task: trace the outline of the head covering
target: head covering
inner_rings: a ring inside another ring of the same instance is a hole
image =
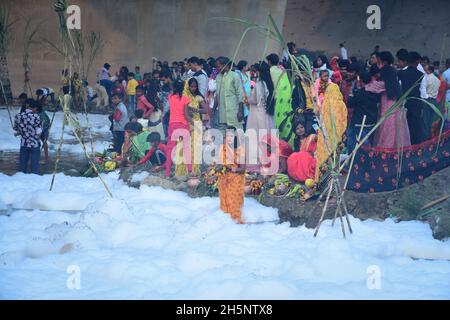
[[[335,56],[331,59],[330,64],[330,66],[331,70],[335,71],[339,71],[338,59],[340,59],[336,56]]]

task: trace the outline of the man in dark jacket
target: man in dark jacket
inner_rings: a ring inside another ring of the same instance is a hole
[[[364,72],[360,74],[360,78],[363,84],[363,88],[356,90],[354,95],[350,95],[347,103],[347,107],[353,110],[353,116],[349,127],[347,141],[347,145],[349,153],[353,151],[357,143],[357,138],[362,126],[364,116],[367,116],[362,129],[361,140],[365,137],[375,125],[377,122],[379,105],[381,100],[381,95],[373,92],[365,91],[365,85],[369,84],[371,80],[371,76],[369,72]],[[370,145],[372,136],[365,141],[364,145]]]
[[[415,97],[413,98],[420,98],[420,80],[423,76],[423,73],[417,69],[421,58],[420,54],[416,52],[410,52],[408,55],[408,67],[405,69],[398,72],[398,77],[401,83],[401,86],[404,94],[413,87],[407,98]],[[410,132],[411,144],[419,144],[425,140],[424,130],[425,126],[422,117],[422,111],[423,107],[422,102],[416,99],[407,99],[405,106],[407,110],[407,119]]]

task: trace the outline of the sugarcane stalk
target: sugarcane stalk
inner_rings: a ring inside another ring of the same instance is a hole
[[[345,190],[345,188],[343,191],[339,181],[337,181],[337,184],[336,184],[340,194],[341,194],[341,200],[342,206],[344,210],[344,213],[347,223],[350,234],[354,233],[353,232],[350,221],[349,217],[349,213],[347,207],[344,196]]]
[[[72,132],[73,132],[76,138],[81,145],[85,156],[92,168],[95,172],[96,173],[107,192],[110,197],[112,198],[113,196],[110,190],[106,184],[104,180],[100,174],[95,164],[92,160],[91,157],[87,151],[87,149],[85,145],[79,136],[74,126],[72,124],[71,126]]]
[[[350,167],[345,181],[344,188],[342,189],[346,190],[348,183],[352,170],[354,162],[355,156],[356,158],[356,153],[353,152],[351,158]],[[364,115],[362,123],[361,128],[358,134],[357,142],[360,142],[365,124],[367,116],[365,115]]]
[[[325,215],[328,205],[329,200],[333,189],[333,185],[332,181],[330,181],[329,186],[328,194],[326,199],[324,207],[322,211],[322,214],[320,218],[317,226],[315,230],[314,237],[316,237],[319,231],[320,227]]]
[[[63,118],[62,129],[58,147],[57,152],[54,169],[51,183],[50,187],[50,191],[54,190],[53,189],[54,182],[60,159],[61,150],[63,142],[65,126],[66,124],[66,115],[67,114],[63,113]],[[64,106],[65,104],[65,95],[63,98]]]
[[[342,214],[341,206],[343,201],[343,193],[340,192],[340,188],[338,187],[338,183],[339,183],[337,179],[333,179],[335,187],[335,191],[337,199],[337,205],[334,218],[333,219],[332,226],[334,226],[336,217],[339,216],[341,224],[341,228],[343,233],[343,237],[346,238],[345,228],[343,219]]]
[[[8,114],[10,122],[12,128],[14,128],[14,126],[10,109],[9,100],[7,98],[4,88],[3,83],[0,78],[0,83],[2,91],[2,92],[5,102]]]
[[[92,134],[91,127],[88,114],[87,105],[87,104],[83,97],[83,104],[85,113],[87,128],[88,128],[88,132],[90,141],[91,151],[92,155],[95,155],[95,152],[94,147]]]

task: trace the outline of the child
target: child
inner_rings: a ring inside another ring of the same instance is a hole
[[[139,161],[139,165],[143,164],[149,160],[153,167],[152,172],[157,172],[164,168],[164,164],[166,163],[167,159],[171,154],[168,154],[168,150],[166,145],[161,143],[161,137],[158,132],[153,132],[148,136],[148,140],[151,146],[151,148],[143,158]]]
[[[176,130],[180,131],[183,130],[182,134],[183,140],[183,151],[185,163],[191,162],[187,160],[191,153],[190,148],[190,140],[189,133],[190,129],[189,122],[191,122],[190,114],[188,104],[189,106],[190,101],[188,97],[183,95],[184,85],[182,81],[178,81],[174,84],[173,93],[169,97],[170,110],[170,115],[168,133],[167,154],[168,156],[166,164],[166,172],[165,170],[166,177],[170,177],[170,173],[172,164],[172,151],[175,147],[178,141],[179,141],[174,134]],[[176,170],[176,175],[182,175],[182,173]],[[192,166],[188,164],[188,170],[191,171]]]
[[[147,99],[144,94],[145,89],[143,86],[139,86],[136,88],[137,106],[137,110],[141,110],[143,112],[143,116],[142,117],[146,119],[149,119],[152,113],[155,109],[155,108]]]
[[[218,177],[217,185],[219,192],[221,210],[230,214],[233,220],[240,224],[244,223],[241,216],[241,209],[244,203],[245,185],[245,154],[241,148],[237,146],[236,128],[232,127],[228,127],[225,136],[224,143],[220,148],[220,154],[219,158],[220,162],[219,171],[220,172],[221,167],[225,167],[225,173],[224,173]],[[243,166],[239,164],[243,162]]]
[[[122,147],[124,142],[125,130],[125,126],[128,120],[128,114],[127,109],[124,104],[122,95],[116,93],[112,95],[112,102],[115,107],[113,118],[113,134],[115,142],[115,146],[114,151],[121,155]]]
[[[42,131],[40,138],[43,144],[44,152],[45,156],[45,160],[48,164],[49,157],[48,144],[47,142],[49,137],[49,133],[51,122],[50,124],[50,119],[46,113],[43,109],[43,107],[41,103],[37,102],[37,109],[36,113],[39,115],[41,123]]]
[[[130,113],[134,114],[136,107],[136,88],[137,88],[139,84],[134,78],[134,73],[130,72],[128,75],[127,93],[128,97],[129,107]]]
[[[143,128],[141,124],[137,122],[137,117],[135,116],[131,116],[130,118],[130,122],[128,122],[125,126],[125,131],[124,142],[122,148],[122,154],[123,158],[126,158],[130,156],[130,149],[133,143],[133,139],[140,134],[143,130]]]
[[[135,68],[135,77],[134,77],[136,81],[140,82],[144,80],[143,79],[141,72],[140,74],[140,68],[141,67],[137,66]]]

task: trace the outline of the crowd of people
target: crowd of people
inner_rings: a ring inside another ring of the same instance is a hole
[[[304,76],[294,71],[293,60],[299,53],[294,43],[289,43],[281,57],[274,53],[267,56],[265,60],[252,64],[242,60],[236,63],[225,57],[202,59],[194,56],[181,62],[154,61],[152,72],[142,74],[137,65],[132,73],[125,65],[115,75],[111,74],[111,65],[106,62],[99,72],[95,90],[76,77],[66,83],[67,75],[63,70],[63,82],[66,88],[70,87],[74,101],[82,101],[77,95],[83,85],[86,89],[88,103],[110,105],[112,112],[110,118],[114,141],[113,151],[127,159],[130,165],[151,164],[153,172],[164,170],[166,176],[198,176],[206,165],[223,172],[217,184],[221,198],[221,208],[239,221],[245,181],[243,172],[256,172],[267,175],[284,172],[297,182],[319,181],[333,152],[351,153],[357,144],[359,136],[365,137],[380,120],[385,120],[364,144],[370,146],[389,149],[419,144],[438,134],[442,120],[433,109],[438,110],[447,117],[450,100],[450,58],[446,62],[445,68],[414,51],[399,49],[395,55],[378,47],[364,61],[349,55],[344,45],[340,43],[340,56],[319,55],[311,64],[311,70],[303,70]],[[30,153],[33,160],[38,137],[46,136],[38,125],[38,106],[26,99],[23,111],[16,118],[15,130],[22,136],[23,162]],[[206,162],[205,154],[212,150],[212,161]],[[28,133],[24,128],[34,124],[36,130]],[[249,150],[256,146],[258,154],[255,158]]]

